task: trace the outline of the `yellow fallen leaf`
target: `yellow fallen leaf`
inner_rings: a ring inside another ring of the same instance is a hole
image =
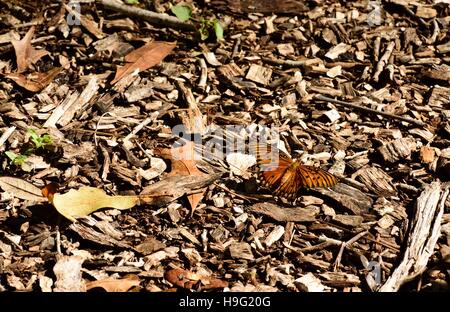
[[[57,211],[68,219],[74,222],[77,217],[86,216],[102,208],[114,208],[123,210],[132,208],[139,203],[139,196],[108,196],[103,190],[91,187],[82,187],[78,190],[71,190],[64,194],[54,194],[53,200],[53,204]]]

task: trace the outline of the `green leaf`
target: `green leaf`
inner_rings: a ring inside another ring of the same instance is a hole
[[[36,142],[38,142],[40,138],[39,136],[34,129],[29,128],[28,131],[27,131],[30,136],[31,139],[34,144],[35,142],[35,145],[37,145]]]
[[[200,27],[199,32],[200,36],[203,41],[207,39],[208,39],[209,35],[209,31],[207,27],[204,26],[204,24]]]
[[[28,132],[30,136],[31,140],[35,145],[37,149],[44,147],[44,146],[49,144],[52,142],[51,138],[49,134],[45,134],[41,136],[37,134],[35,130],[30,128],[29,130],[28,128]]]
[[[49,134],[44,134],[42,137],[42,143],[45,145],[52,143],[52,142],[51,138]]]
[[[191,7],[182,4],[178,4],[178,5],[172,7],[171,10],[174,15],[180,20],[184,22],[190,19],[192,15],[192,11]]]
[[[25,162],[27,158],[27,156],[25,155],[17,154],[11,151],[6,151],[5,153],[7,157],[11,159],[12,163],[17,166],[22,166]]]
[[[19,156],[17,154],[11,151],[6,151],[5,154],[11,161],[15,161],[13,160],[15,159]]]
[[[125,0],[125,3],[129,5],[132,5],[139,4],[139,1],[137,0]]]
[[[217,40],[219,40],[223,39],[223,29],[219,21],[217,20],[215,20],[214,23],[214,29]]]

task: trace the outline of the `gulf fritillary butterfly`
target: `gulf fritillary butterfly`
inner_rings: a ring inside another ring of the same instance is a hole
[[[298,161],[291,158],[285,153],[277,148],[274,154],[271,145],[265,144],[256,144],[249,147],[256,157],[258,168],[258,177],[262,185],[270,190],[277,195],[292,200],[296,198],[300,189],[304,188],[327,187],[332,187],[338,183],[338,178],[331,174],[317,167],[304,165]],[[278,156],[278,159],[273,160],[273,155]]]

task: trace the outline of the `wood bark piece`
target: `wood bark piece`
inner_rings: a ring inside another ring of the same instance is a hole
[[[304,3],[304,1],[294,0],[212,0],[211,3],[215,8],[226,11],[230,11],[234,13],[254,13],[283,14],[297,14],[308,10],[308,7]]]
[[[68,227],[72,230],[82,237],[82,238],[95,243],[105,246],[114,247],[114,246],[122,248],[128,248],[132,247],[126,243],[119,241],[114,238],[110,236],[96,231],[90,227],[79,223],[73,223]]]
[[[256,64],[252,64],[246,75],[246,79],[259,83],[265,86],[269,84],[271,76],[272,76],[272,70],[269,68],[264,67]]]
[[[381,168],[375,167],[366,167],[368,168],[363,168],[357,171],[355,174],[362,183],[370,190],[376,194],[383,196],[391,196],[397,193],[394,187],[391,182],[392,178],[385,172]]]
[[[239,259],[254,260],[254,256],[252,252],[251,247],[248,243],[244,242],[239,242],[241,243],[232,243],[229,248],[230,254],[233,259]]]
[[[373,78],[375,82],[378,82],[380,74],[383,71],[387,64],[389,60],[395,46],[395,42],[393,41],[391,42],[390,42],[386,48],[385,52],[377,64],[375,74],[374,72]]]
[[[153,24],[165,27],[168,27],[180,30],[195,31],[195,26],[190,23],[180,21],[177,17],[166,15],[168,14],[157,13],[127,5],[123,5],[121,1],[109,0],[101,0],[100,3],[107,9],[115,11],[131,17],[139,18]]]
[[[314,221],[316,216],[318,212],[314,210],[303,209],[295,208],[283,208],[271,203],[257,203],[250,207],[250,211],[254,213],[266,215],[272,218],[277,221],[282,222],[309,222]]]
[[[335,201],[339,204],[345,209],[351,212],[355,215],[360,215],[367,212],[371,209],[373,202],[371,198],[364,193],[357,189],[353,187],[343,183],[338,183],[332,190],[324,189],[316,189],[312,190],[316,193],[319,193]]]
[[[441,222],[444,210],[444,206],[449,192],[449,185],[443,186],[440,182],[436,181],[426,186],[424,190],[416,201],[416,209],[411,221],[407,239],[406,249],[401,262],[388,279],[379,290],[381,292],[387,292],[398,291],[401,285],[415,278],[425,270],[429,259],[433,252],[437,241],[441,233]]]
[[[82,278],[82,274],[81,270],[84,259],[79,256],[61,256],[53,268],[53,270],[57,279],[55,285],[54,292],[82,292],[86,291],[86,287],[84,282]]]
[[[80,14],[80,13],[73,9],[68,5],[64,4],[65,9],[73,16],[80,21],[80,24],[90,33],[98,39],[102,39],[105,35],[97,26],[95,22],[88,18]]]
[[[411,151],[413,147],[414,142],[411,142],[411,139],[407,138],[402,138],[395,140],[379,147],[378,151],[381,155],[384,161],[394,163],[403,159],[409,158],[411,155]]]
[[[56,127],[56,123],[60,124],[61,126],[65,126],[72,120],[76,113],[85,109],[91,100],[97,93],[99,87],[98,82],[96,78],[92,78],[87,85],[81,94],[76,91],[67,96],[65,100],[54,110],[52,114],[47,120],[44,124],[44,127]]]
[[[422,122],[421,121],[406,117],[400,116],[393,114],[385,112],[379,111],[365,107],[355,104],[350,103],[343,101],[333,99],[319,94],[315,98],[319,100],[327,101],[336,104],[341,105],[348,108],[353,108],[358,110],[372,113],[386,117],[403,121],[417,125],[422,127],[426,124]]]
[[[202,176],[182,176],[184,175],[171,176],[148,186],[141,192],[141,195],[155,195],[154,199],[151,203],[152,205],[161,206],[165,205],[186,194],[191,194],[196,192],[200,189],[209,185],[219,178],[223,174],[219,173],[220,174],[214,174]]]

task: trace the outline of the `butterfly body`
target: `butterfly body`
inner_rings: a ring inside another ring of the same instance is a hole
[[[314,166],[309,166],[301,164],[298,160],[294,160],[280,150],[265,146],[263,150],[257,146],[254,149],[259,168],[258,173],[258,177],[264,187],[268,188],[275,194],[286,198],[292,200],[296,198],[300,189],[304,188],[327,187],[331,187],[337,184],[338,180],[334,175]],[[279,156],[274,158],[274,155]],[[276,153],[272,153],[274,150]]]

